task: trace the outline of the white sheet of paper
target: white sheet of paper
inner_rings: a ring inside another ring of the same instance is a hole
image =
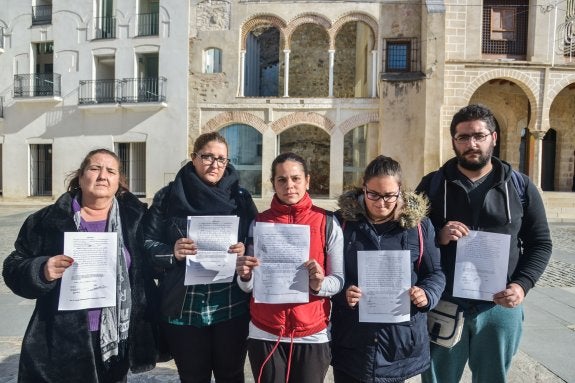
[[[254,227],[254,255],[260,260],[260,266],[254,268],[254,286],[253,291],[255,303],[304,303],[309,302],[309,276],[308,271],[303,264],[309,259],[310,241],[310,229],[308,225],[280,224],[257,222]]]
[[[188,216],[187,232],[188,238],[192,239],[198,247],[197,254],[187,256],[186,263],[185,279],[184,284],[189,285],[220,283],[227,283],[232,282],[235,271],[237,254],[228,252],[229,247],[238,242],[238,237],[239,217],[235,216]]]
[[[506,289],[510,242],[510,235],[477,231],[470,231],[468,235],[461,238],[457,241],[457,247],[453,291],[453,296],[471,299],[493,301],[493,295]]]
[[[75,310],[116,306],[116,297],[117,233],[111,232],[64,232],[64,254],[73,258],[74,262],[62,275],[58,311]]]
[[[385,251],[358,251],[358,286],[363,293],[358,306],[359,312],[359,322],[384,323],[396,323],[410,321],[410,304],[409,291],[411,284],[410,251],[406,250],[387,250]]]

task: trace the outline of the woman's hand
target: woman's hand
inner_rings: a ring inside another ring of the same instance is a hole
[[[416,306],[416,307],[421,308],[427,307],[428,303],[428,300],[425,291],[419,287],[415,286],[414,286],[410,288],[409,293],[411,302]]]
[[[252,272],[254,267],[259,266],[259,261],[255,256],[250,256],[238,255],[236,262],[236,271],[242,281],[247,281],[251,280],[252,276]]]
[[[44,271],[43,269],[45,279],[50,282],[61,278],[65,270],[72,265],[74,261],[71,257],[64,255],[55,255],[57,256],[50,257],[44,266]]]
[[[243,256],[245,253],[245,247],[243,243],[241,242],[239,242],[235,244],[230,246],[228,252],[229,253],[235,253],[239,256]]]
[[[324,271],[320,264],[315,260],[309,260],[304,263],[304,266],[308,269],[309,277],[309,286],[311,290],[318,292],[320,291],[324,277],[325,279]]]
[[[469,234],[469,230],[467,226],[461,222],[455,221],[449,221],[439,232],[438,237],[438,241],[440,245],[447,245],[451,241],[456,241],[460,238]]]
[[[352,285],[351,284],[346,291],[346,298],[348,305],[352,308],[353,308],[358,304],[360,299],[361,299],[362,293],[358,286]]]
[[[195,243],[191,239],[187,238],[181,238],[176,241],[174,248],[174,257],[179,261],[184,261],[187,255],[195,255],[197,252],[197,247]]]

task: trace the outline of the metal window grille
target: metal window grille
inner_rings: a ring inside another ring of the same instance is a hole
[[[30,191],[32,196],[52,196],[52,144],[30,144]]]
[[[562,27],[563,35],[563,48],[564,56],[568,57],[572,60],[575,56],[575,0],[567,0],[566,4],[565,21]]]
[[[137,196],[145,196],[146,194],[145,188],[146,180],[146,148],[145,143],[115,143],[115,151],[120,159],[122,168],[129,186],[131,192]]]
[[[155,36],[159,34],[159,12],[153,13],[146,13],[138,14],[138,36]]]
[[[116,18],[111,16],[106,17],[97,17],[95,21],[96,28],[95,33],[95,39],[111,39],[116,38]]]
[[[43,25],[52,23],[52,5],[39,5],[32,7],[32,25]]]
[[[385,61],[385,72],[416,72],[420,70],[420,52],[418,40],[414,38],[410,39],[399,39],[401,40],[390,39],[385,41],[384,55]]]
[[[526,55],[527,41],[529,0],[485,0],[483,7],[482,46],[482,53],[497,55],[505,57],[514,56],[524,57]]]

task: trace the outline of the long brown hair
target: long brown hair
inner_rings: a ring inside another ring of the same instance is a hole
[[[92,157],[97,154],[105,154],[110,156],[114,158],[118,165],[119,177],[119,188],[115,194],[118,196],[125,192],[129,191],[127,181],[125,175],[122,170],[121,161],[117,154],[107,149],[103,148],[99,148],[91,151],[86,155],[78,169],[70,173],[67,178],[69,180],[67,190],[70,191],[76,191],[80,190],[79,178],[84,174],[86,169],[89,165]]]

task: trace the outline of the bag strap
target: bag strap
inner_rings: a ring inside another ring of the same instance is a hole
[[[420,266],[422,261],[423,255],[423,250],[424,252],[423,245],[423,236],[421,224],[422,223],[418,222],[418,227],[419,247],[419,255],[417,263],[417,270],[419,271]]]

